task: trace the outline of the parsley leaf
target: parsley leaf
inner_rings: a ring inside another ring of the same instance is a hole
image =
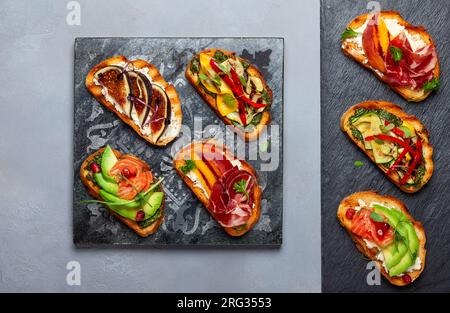
[[[390,51],[394,61],[397,62],[399,62],[403,57],[403,53],[401,49],[397,47],[393,46],[390,46]]]
[[[347,27],[343,33],[342,32],[341,37],[342,41],[343,39],[352,38],[358,36],[359,33],[348,27]]]
[[[246,189],[247,187],[247,181],[244,179],[243,179],[238,182],[237,182],[233,185],[233,189],[238,193],[242,193],[246,195],[247,199],[249,199],[249,195]]]
[[[181,172],[185,175],[192,170],[196,168],[195,162],[193,160],[187,159],[189,160],[185,160],[186,164],[186,165],[180,167]]]
[[[427,91],[438,90],[440,86],[440,82],[438,78],[434,77],[431,81],[425,83],[424,86],[424,90]]]

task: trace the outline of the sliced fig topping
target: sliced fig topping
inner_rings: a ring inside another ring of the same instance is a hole
[[[161,87],[157,85],[152,85],[152,95],[150,107],[150,111],[149,115],[146,120],[144,127],[148,128],[149,127],[155,143],[157,141],[164,131],[166,125],[166,121],[169,103],[169,100],[165,92]]]
[[[131,119],[135,114],[138,118],[139,122],[139,126],[142,126],[148,115],[150,111],[150,102],[152,91],[150,82],[146,76],[140,73],[132,71],[126,73],[127,77],[130,87],[130,94],[129,99],[131,99],[132,105],[130,116]]]
[[[130,88],[128,82],[126,78],[122,73],[123,69],[118,66],[108,66],[103,68],[96,72],[94,76],[102,86],[106,88],[109,96],[121,107],[123,111],[122,113],[129,114],[131,109],[131,103],[127,98],[130,92]]]

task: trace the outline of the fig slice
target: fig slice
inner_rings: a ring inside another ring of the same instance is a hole
[[[138,126],[142,127],[150,111],[150,101],[152,97],[152,85],[148,78],[144,75],[138,72],[133,71],[129,71],[126,75],[130,86],[130,95],[132,95],[131,100],[132,105],[130,112],[130,118],[133,120],[137,119],[139,122]]]
[[[125,114],[129,115],[131,111],[131,102],[127,99],[130,92],[130,87],[126,75],[123,74],[123,68],[119,66],[110,65],[112,66],[107,66],[97,71],[94,76],[102,87],[106,88],[108,96],[107,98],[108,100],[112,99],[115,103],[113,103],[118,110]]]
[[[150,107],[150,111],[142,128],[149,129],[154,142],[157,142],[160,137],[163,133],[165,129],[166,125],[166,120],[168,116],[168,108],[170,108],[169,98],[163,88],[158,85],[154,84],[152,86],[152,94]]]

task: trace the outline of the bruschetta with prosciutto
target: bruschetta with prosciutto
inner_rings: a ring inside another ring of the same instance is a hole
[[[211,107],[225,124],[232,126],[234,131],[247,141],[256,140],[265,127],[271,122],[270,108],[273,101],[273,94],[263,76],[256,66],[238,56],[233,52],[221,49],[208,49],[200,52],[193,57],[186,68],[185,76],[207,104]]]
[[[127,154],[122,154],[108,145],[90,155],[82,164],[80,170],[80,176],[83,183],[87,188],[90,195],[97,199],[82,201],[88,203],[92,202],[104,204],[112,214],[129,227],[141,237],[146,237],[153,233],[157,230],[163,219],[164,203],[165,195],[161,183],[162,180],[156,180],[150,169],[149,165],[140,159],[133,155]]]
[[[90,93],[103,105],[109,110],[113,112],[124,122],[133,128],[136,133],[151,144],[158,146],[165,146],[176,138],[181,130],[182,120],[181,104],[177,93],[173,85],[167,83],[161,75],[155,66],[143,60],[129,60],[122,56],[116,56],[103,61],[92,68],[86,78],[86,86]]]
[[[360,15],[350,22],[341,37],[342,50],[345,54],[356,61],[364,67],[372,71],[376,77],[387,84],[408,101],[417,102],[421,101],[428,97],[432,91],[437,90],[440,84],[439,77],[440,73],[438,55],[432,38],[423,27],[416,27],[404,20],[398,12],[388,11],[382,11],[377,13]]]
[[[342,200],[338,208],[337,217],[340,223],[347,231],[356,245],[357,249],[367,257],[375,262],[381,273],[390,283],[399,286],[405,286],[410,284],[420,276],[424,269],[426,253],[425,245],[426,241],[425,231],[421,223],[415,220],[409,213],[407,207],[399,200],[390,196],[384,196],[372,191],[356,192]]]
[[[405,192],[412,193],[419,191],[430,179],[434,171],[433,156],[433,149],[429,141],[429,133],[425,126],[415,117],[406,113],[397,105],[383,101],[366,101],[353,106],[342,115],[341,122],[341,128],[353,143],[357,145],[395,185]]]
[[[231,236],[242,236],[256,224],[260,216],[260,206],[262,194],[262,190],[258,183],[256,171],[246,161],[237,159],[223,144],[210,140],[205,140],[192,143],[182,148],[174,157],[174,167],[183,180],[207,209],[220,226]]]

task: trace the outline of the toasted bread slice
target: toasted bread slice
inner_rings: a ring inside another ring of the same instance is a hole
[[[337,211],[337,217],[341,225],[345,228],[356,245],[357,249],[367,257],[375,262],[382,275],[393,285],[404,286],[408,284],[400,276],[390,277],[384,267],[382,261],[377,259],[378,249],[377,247],[369,248],[364,240],[360,237],[351,232],[352,221],[346,218],[346,210],[349,208],[354,208],[360,204],[358,200],[362,200],[366,203],[369,204],[373,202],[379,203],[387,207],[401,210],[412,223],[414,227],[419,240],[419,247],[417,255],[421,261],[421,266],[420,270],[414,270],[408,273],[412,282],[418,278],[424,269],[425,265],[426,251],[425,246],[426,240],[425,231],[421,223],[417,221],[410,215],[406,206],[399,200],[391,196],[384,196],[372,191],[356,192],[342,200]]]
[[[184,147],[174,156],[173,163],[175,169],[189,188],[192,190],[197,197],[208,210],[214,218],[214,214],[208,209],[209,199],[209,195],[203,191],[208,187],[203,185],[200,188],[199,184],[201,181],[194,182],[186,175],[182,172],[180,168],[185,165],[185,159],[189,159],[192,151],[199,149],[202,151],[203,144],[209,144],[214,145],[216,149],[221,149],[225,154],[227,159],[234,160],[234,156],[226,146],[213,140],[209,139],[203,141],[195,142]],[[244,226],[237,229],[233,227],[224,227],[224,230],[231,236],[237,237],[245,234],[256,224],[260,216],[260,209],[262,193],[261,187],[256,183],[253,188],[254,204],[252,214]],[[241,165],[240,165],[242,169],[252,174],[257,180],[257,176],[256,172],[250,164],[243,160],[239,160]]]
[[[425,126],[415,117],[406,113],[398,106],[392,103],[378,100],[372,100],[357,104],[348,109],[343,115],[341,119],[340,126],[343,132],[345,132],[352,142],[354,143],[376,164],[373,152],[364,148],[364,143],[354,138],[350,126],[349,120],[355,113],[358,108],[373,109],[382,109],[398,117],[403,121],[414,127],[416,133],[422,142],[422,152],[424,160],[425,172],[420,184],[416,185],[401,185],[400,183],[401,179],[395,171],[386,176],[393,182],[393,183],[403,191],[409,193],[413,193],[419,191],[430,179],[433,173],[434,168],[433,159],[433,149],[429,141],[429,133]],[[387,170],[379,164],[376,165],[386,174]]]
[[[386,83],[387,83],[384,75],[370,66],[366,55],[363,48],[349,38],[342,39],[342,50],[344,54],[353,59],[362,66],[372,71],[377,78]],[[393,19],[397,20],[399,25],[404,26],[407,31],[412,35],[419,35],[424,42],[429,45],[434,45],[432,38],[422,26],[414,26],[405,21],[399,13],[394,11],[381,11],[380,16],[384,19]],[[390,88],[395,91],[408,101],[415,102],[419,102],[427,98],[431,94],[432,90],[426,91],[424,89],[414,90],[410,88],[399,86],[393,86],[388,84]],[[368,19],[374,17],[370,12],[357,17],[350,22],[347,27],[353,30],[358,29],[364,25]],[[434,69],[434,77],[439,78],[440,73],[439,60]]]
[[[246,131],[241,127],[236,126],[231,120],[219,112],[216,101],[216,97],[209,94],[202,87],[198,75],[191,70],[191,65],[194,59],[199,56],[200,53],[214,53],[219,50],[228,56],[235,56],[235,52],[219,49],[208,49],[201,51],[191,59],[186,68],[185,75],[187,79],[200,95],[203,99],[224,123],[231,126],[234,132],[236,132],[244,141],[252,141],[257,139],[271,121],[271,116],[270,111],[267,110],[262,113],[262,117],[257,126],[255,126],[254,130],[250,132]],[[243,60],[249,64],[247,71],[249,73],[253,76],[260,78],[267,93],[271,103],[273,102],[273,93],[259,70],[252,64],[248,61],[242,58],[236,56],[237,59]]]
[[[92,68],[86,78],[85,84],[90,93],[103,105],[109,110],[113,112],[124,122],[133,128],[137,134],[150,143],[157,146],[165,146],[176,138],[181,130],[182,120],[182,115],[181,104],[177,92],[172,84],[168,84],[160,74],[157,68],[153,65],[143,60],[135,60],[131,61],[123,56],[116,56],[103,61]],[[110,102],[104,93],[102,86],[96,83],[95,75],[98,71],[108,66],[117,66],[131,68],[144,74],[150,81],[152,85],[155,84],[163,88],[169,100],[170,110],[169,116],[165,122],[166,125],[161,135],[153,136],[152,133],[145,134],[141,131],[141,127],[135,123],[129,115],[119,111],[114,104]]]
[[[159,227],[164,219],[164,215],[165,197],[159,209],[161,212],[161,216],[151,224],[145,228],[141,228],[138,223],[134,221],[121,216],[116,213],[108,208],[109,212],[130,228],[141,237],[147,237],[155,232]],[[100,189],[98,185],[88,178],[89,172],[89,165],[95,157],[103,152],[105,148],[101,148],[95,152],[90,155],[85,159],[80,168],[80,176],[83,184],[87,187],[89,194],[93,197],[98,200],[103,200],[99,193]],[[114,154],[119,158],[122,154],[118,150],[113,149]],[[163,191],[161,184],[160,186],[160,191]]]

